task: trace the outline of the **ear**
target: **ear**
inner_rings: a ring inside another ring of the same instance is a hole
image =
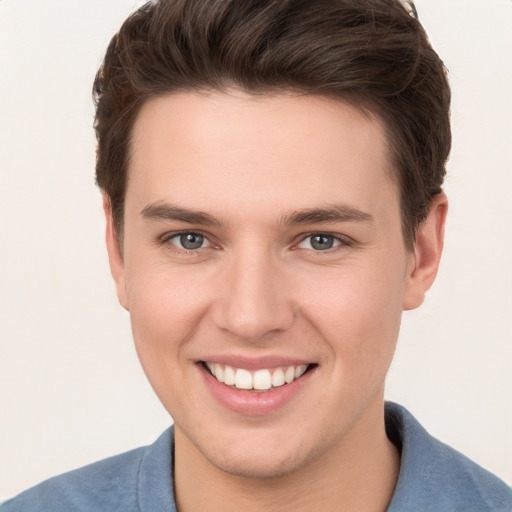
[[[433,198],[428,215],[418,228],[415,242],[406,277],[406,287],[404,295],[403,310],[409,310],[419,307],[424,301],[425,295],[432,285],[437,274],[444,243],[444,234],[448,205],[447,197],[443,192]]]
[[[121,305],[129,311],[126,293],[125,267],[122,253],[113,218],[111,202],[109,197],[103,193],[103,208],[106,220],[106,243],[111,273],[115,283],[118,299]]]

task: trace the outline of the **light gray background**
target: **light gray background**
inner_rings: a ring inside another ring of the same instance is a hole
[[[92,129],[91,83],[107,43],[127,14],[142,3],[131,0],[0,0],[0,501],[42,479],[153,440],[170,421],[146,381],[132,346],[128,316],[117,304],[107,265],[99,196],[93,180],[95,142]],[[449,68],[453,91],[454,144],[446,187],[451,203],[445,255],[437,282],[421,310],[405,314],[399,349],[388,380],[387,397],[407,406],[431,432],[512,483],[512,91],[512,0],[417,0],[418,12],[435,46]]]

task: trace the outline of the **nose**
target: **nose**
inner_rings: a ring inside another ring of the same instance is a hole
[[[213,315],[214,321],[218,328],[235,336],[242,341],[255,342],[270,338],[288,329],[293,324],[295,313],[291,298],[286,284],[285,273],[278,262],[273,259],[271,254],[266,254],[261,251],[257,255],[254,250],[244,255],[237,255],[222,277],[222,281],[219,285],[219,292],[213,308]]]

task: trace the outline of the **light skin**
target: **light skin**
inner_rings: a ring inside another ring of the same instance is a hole
[[[122,252],[117,242],[107,198],[105,204],[109,258],[120,302],[130,313],[137,352],[153,388],[175,421],[175,491],[179,511],[274,511],[347,510],[384,511],[390,501],[399,472],[399,454],[384,434],[383,385],[395,348],[402,311],[420,306],[435,277],[441,255],[447,203],[443,193],[435,198],[426,221],[419,228],[414,250],[407,251],[402,236],[398,190],[392,175],[383,125],[376,119],[346,104],[317,97],[286,94],[253,97],[234,89],[226,92],[182,93],[154,99],[144,105],[134,126],[126,201]],[[274,368],[286,362],[308,364],[308,371],[295,382],[264,392],[227,389],[210,374],[204,362],[224,363],[252,370]],[[271,398],[267,409],[252,400],[258,392]]]

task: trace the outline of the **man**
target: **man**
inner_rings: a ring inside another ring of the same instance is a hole
[[[384,382],[397,340],[402,310],[418,308],[435,278],[442,250],[447,201],[441,188],[450,144],[448,85],[442,63],[430,46],[413,10],[394,0],[351,1],[166,0],[146,5],[129,18],[111,43],[96,82],[98,154],[97,179],[104,198],[110,264],[121,304],[130,312],[137,353],[155,391],[175,422],[154,444],[47,481],[4,505],[1,511],[28,510],[207,510],[366,510],[511,510],[512,498],[506,484],[428,435],[404,408],[383,402]]]

